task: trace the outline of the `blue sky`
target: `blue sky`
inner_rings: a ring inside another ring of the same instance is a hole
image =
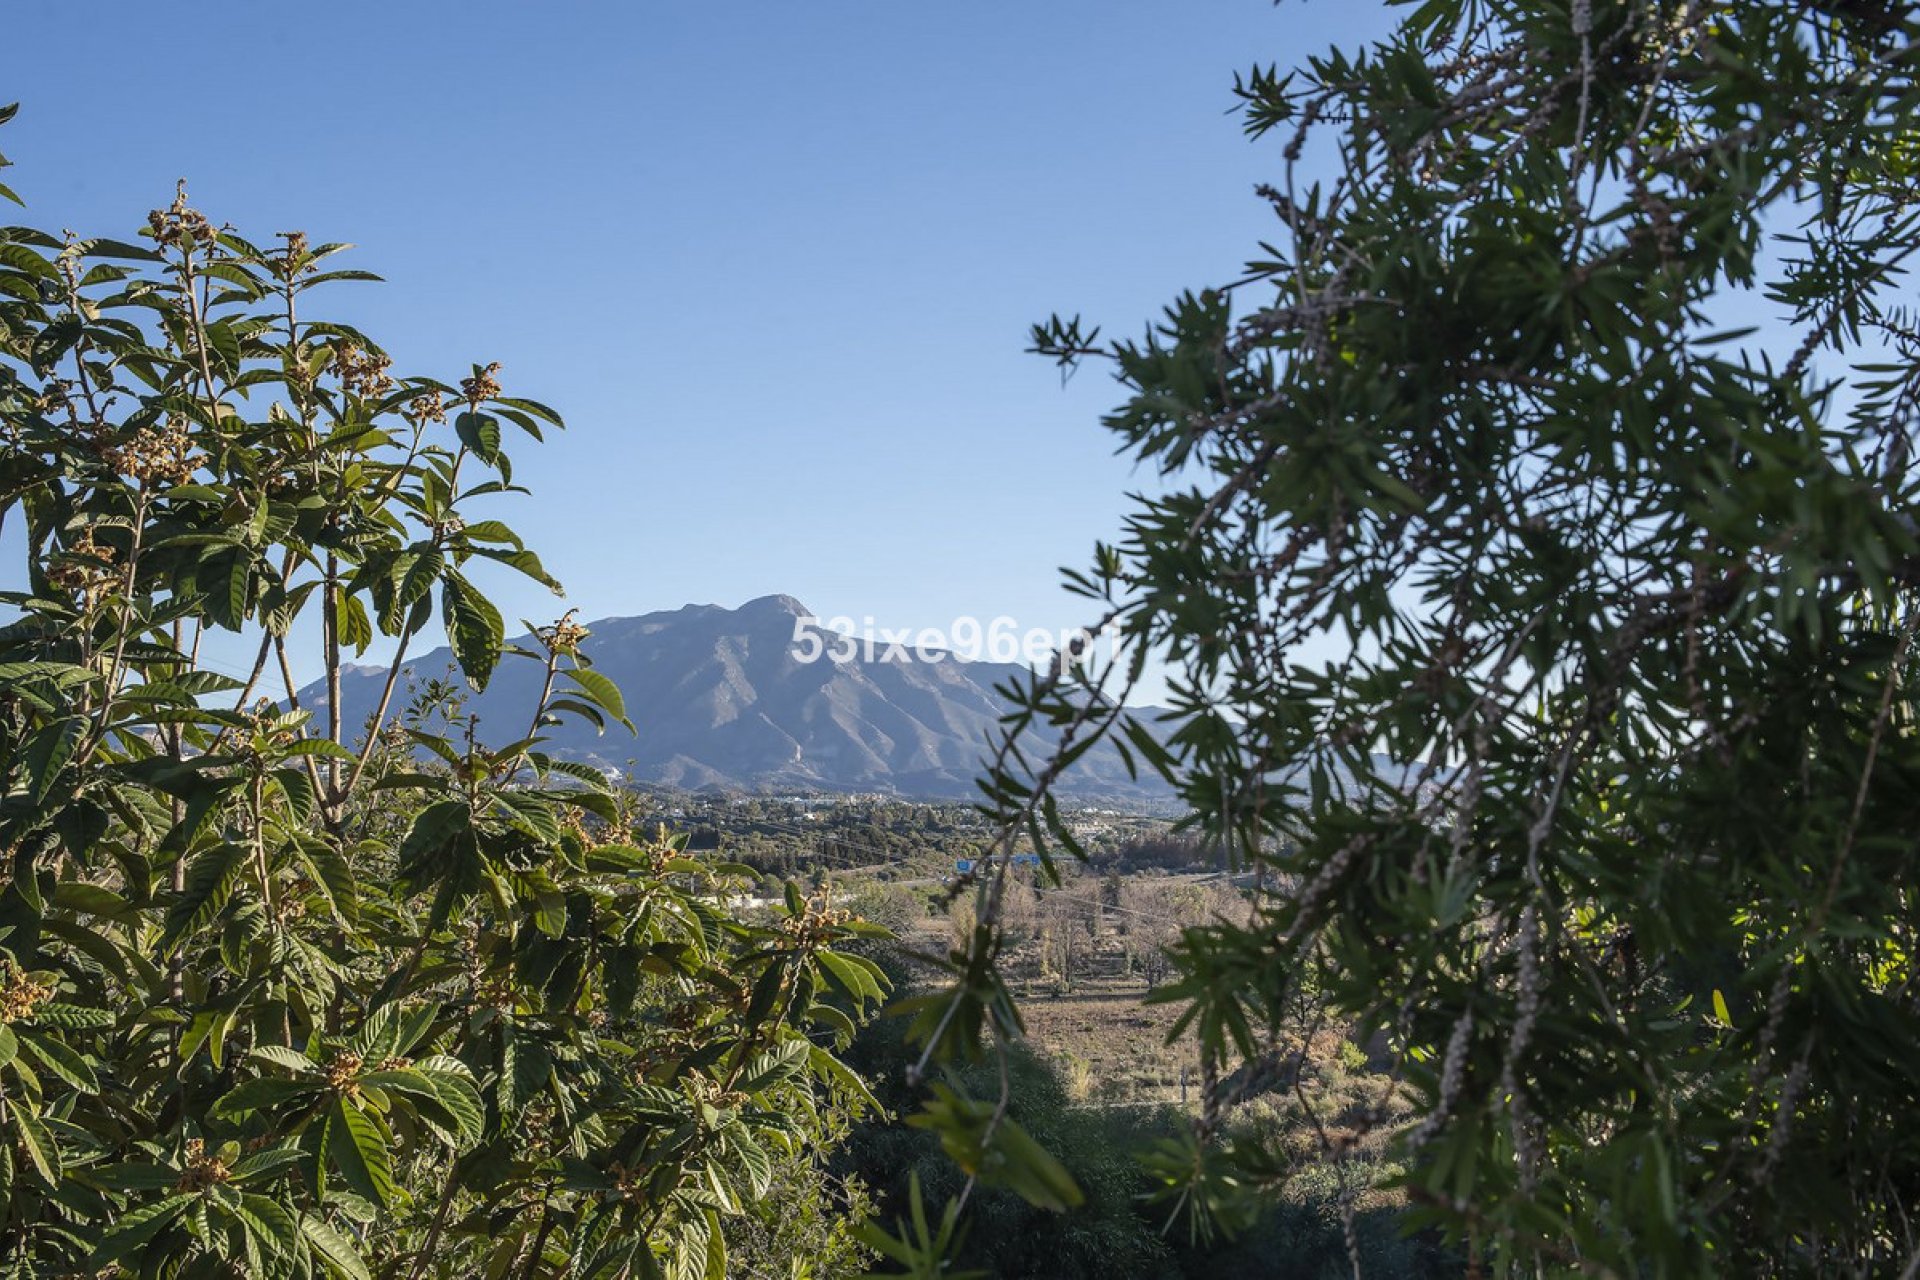
[[[388,284],[339,286],[331,312],[366,327],[395,354],[398,370],[458,378],[472,361],[501,360],[506,390],[558,406],[571,430],[516,457],[517,477],[535,491],[508,514],[590,618],[787,592],[817,611],[918,628],[1003,615],[1050,630],[1085,620],[1056,573],[1117,529],[1126,490],[1152,481],[1115,456],[1097,417],[1118,395],[1106,374],[1090,369],[1063,389],[1051,365],[1022,353],[1028,325],[1054,311],[1080,311],[1112,331],[1138,328],[1178,291],[1230,278],[1271,224],[1251,185],[1277,173],[1279,141],[1247,142],[1229,111],[1232,73],[1257,61],[1287,64],[1385,28],[1376,4],[1253,0],[1035,0],[1000,2],[404,3],[200,3],[183,10],[29,2],[9,5],[10,58],[0,97],[23,105],[2,140],[31,225],[126,236],[187,177],[194,205],[259,241],[292,227],[359,245],[347,265],[381,272]],[[545,591],[496,579],[509,618],[557,613]]]

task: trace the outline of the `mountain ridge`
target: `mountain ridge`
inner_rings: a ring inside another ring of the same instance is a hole
[[[879,645],[841,660],[825,655],[806,662],[795,648],[812,613],[795,597],[774,593],[732,608],[698,603],[636,616],[613,616],[589,623],[582,651],[623,693],[636,736],[615,725],[602,735],[575,719],[542,730],[554,755],[628,773],[638,782],[694,790],[881,792],[928,798],[974,796],[989,737],[1008,704],[993,688],[1027,672],[1022,664],[961,660],[944,651],[936,661],[890,659]],[[523,736],[539,694],[540,665],[508,659],[497,668],[486,691],[467,695],[479,739],[494,746]],[[1150,800],[1171,794],[1155,777],[1130,778],[1118,749],[1104,743],[1078,760],[1061,787],[1062,794],[1090,798]],[[341,672],[342,722],[363,726],[374,714],[388,668],[354,663]],[[444,646],[406,663],[387,719],[399,715],[408,681],[435,676],[455,664]],[[326,706],[327,690],[318,682],[299,690],[300,705],[317,710]]]

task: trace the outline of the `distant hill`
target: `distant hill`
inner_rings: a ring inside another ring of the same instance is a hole
[[[988,736],[1005,705],[992,688],[1024,672],[1019,665],[984,662],[881,661],[879,652],[845,661],[800,661],[794,646],[795,619],[812,615],[797,599],[775,594],[732,609],[702,604],[642,616],[596,620],[583,649],[596,668],[620,685],[637,737],[615,725],[604,736],[575,721],[550,729],[549,749],[561,756],[632,772],[637,781],[690,789],[874,791],[926,797],[973,796]],[[468,701],[483,740],[498,745],[523,735],[539,688],[540,668],[530,661],[505,659],[486,691]],[[1078,760],[1061,790],[1077,797],[1145,800],[1170,794],[1158,781],[1129,779],[1117,751],[1105,745]],[[345,724],[362,725],[375,711],[386,669],[354,666],[342,677],[341,698]],[[454,661],[444,647],[405,664],[410,675],[439,677]],[[317,683],[299,691],[303,707],[324,707],[326,689]]]

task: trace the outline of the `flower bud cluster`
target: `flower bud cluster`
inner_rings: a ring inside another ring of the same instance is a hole
[[[181,246],[190,249],[195,246],[210,244],[214,238],[213,228],[204,215],[188,206],[185,185],[183,181],[177,188],[176,200],[168,208],[150,210],[147,228],[157,243],[163,247]]]
[[[165,426],[140,428],[122,443],[100,445],[101,458],[118,474],[141,485],[176,485],[185,483],[205,459],[191,451],[191,440],[183,420],[173,417]]]
[[[342,344],[335,352],[334,363],[343,387],[351,394],[367,398],[383,395],[393,387],[393,379],[386,373],[392,363],[390,358],[382,353],[367,351],[354,344]]]
[[[503,366],[498,362],[492,362],[474,376],[461,380],[461,392],[471,405],[477,407],[480,402],[496,397],[501,393],[501,387],[495,376]]]
[[[53,984],[36,981],[31,975],[22,972],[9,978],[5,986],[0,988],[0,1025],[29,1020],[38,1007],[51,999],[55,990]]]

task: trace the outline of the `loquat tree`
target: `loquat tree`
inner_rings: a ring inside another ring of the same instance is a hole
[[[476,513],[517,489],[504,436],[559,427],[552,409],[504,393],[494,364],[455,382],[396,376],[375,341],[317,310],[325,285],[365,277],[298,233],[264,249],[189,207],[185,193],[152,216],[140,244],[0,228],[0,527],[23,554],[0,632],[0,1275],[187,1277],[724,1277],[730,1235],[765,1255],[779,1243],[745,1214],[777,1185],[821,1185],[819,1157],[871,1095],[834,1054],[884,993],[878,966],[839,947],[868,927],[794,891],[772,920],[745,919],[730,906],[746,869],[688,854],[600,772],[545,753],[542,732],[565,716],[630,727],[618,689],[586,661],[571,615],[515,645],[471,574],[494,563],[557,587],[508,525]],[[396,719],[393,678],[372,724],[343,724],[337,694],[342,665],[384,637],[397,673],[409,643],[441,627],[475,688],[505,659],[541,663],[545,687],[518,742],[486,748],[447,684]],[[242,634],[257,652],[247,677],[221,675],[201,655],[217,631]],[[842,1274],[860,1255],[825,1203],[806,1237],[834,1250]],[[320,671],[327,697],[301,706],[294,670]]]

